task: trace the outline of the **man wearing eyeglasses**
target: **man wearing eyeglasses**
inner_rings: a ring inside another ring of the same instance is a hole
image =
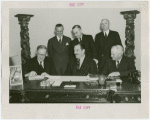
[[[40,45],[37,47],[36,56],[29,60],[27,62],[25,66],[25,72],[24,70],[25,77],[33,77],[39,75],[46,76],[44,75],[52,74],[52,68],[53,70],[52,64],[49,63],[51,63],[48,57],[46,57],[46,54],[47,50],[46,46],[42,45]]]

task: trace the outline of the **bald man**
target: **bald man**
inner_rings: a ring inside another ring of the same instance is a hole
[[[131,72],[135,70],[136,70],[135,64],[134,60],[123,55],[124,53],[123,47],[120,45],[115,45],[117,46],[113,46],[111,49],[111,56],[112,58],[108,60],[107,61],[105,65],[102,73],[111,77],[114,76],[126,76]]]
[[[122,45],[120,37],[118,32],[110,30],[109,27],[110,29],[110,23],[108,19],[102,19],[101,23],[100,24],[100,28],[101,32],[97,34],[96,33],[95,39],[95,43],[97,54],[97,58],[99,62],[98,65],[100,74],[102,72],[104,65],[109,58],[111,58],[111,53],[110,55],[111,49],[111,47],[115,45]]]

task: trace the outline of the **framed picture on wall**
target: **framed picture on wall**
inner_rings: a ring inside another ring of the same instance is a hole
[[[10,66],[10,85],[19,85],[23,84],[22,71],[21,65],[16,65],[18,66]]]

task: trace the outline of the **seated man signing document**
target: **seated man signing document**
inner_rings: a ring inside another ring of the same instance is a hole
[[[124,53],[123,47],[120,45],[116,45],[112,47],[111,50],[111,57],[112,59],[107,60],[107,61],[105,65],[103,70],[103,74],[107,75],[111,77],[116,76],[126,76],[132,71],[136,70],[135,64],[134,60],[130,58],[123,55]]]
[[[24,74],[25,72],[25,77],[33,77],[39,75],[45,76],[46,75],[51,74],[51,67],[50,62],[48,57],[46,57],[46,53],[47,49],[44,45],[39,45],[37,48],[36,54],[37,54],[35,57],[27,61],[25,68]]]
[[[74,48],[74,53],[76,58],[73,57],[69,62],[67,69],[65,73],[66,75],[79,76],[87,76],[89,74],[96,74],[97,72],[97,67],[95,61],[91,58],[87,57],[85,54],[85,45],[83,43],[79,43],[75,45]]]

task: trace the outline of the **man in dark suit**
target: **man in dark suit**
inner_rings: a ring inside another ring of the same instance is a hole
[[[89,74],[95,74],[97,73],[97,69],[95,61],[87,56],[85,54],[86,49],[84,44],[80,43],[79,43],[75,45],[74,49],[74,53],[76,58],[73,57],[70,61],[67,68],[66,73],[66,75],[79,76],[87,76]]]
[[[70,38],[63,35],[64,28],[62,24],[57,24],[55,27],[55,36],[48,41],[48,46],[47,44],[48,48],[47,46],[48,50],[48,54],[51,60],[53,61],[54,65],[55,68],[57,73],[55,74],[58,75],[63,75],[66,70],[68,62],[69,62],[70,48],[70,43],[71,39]]]
[[[110,30],[109,27],[110,25],[109,20],[105,19],[104,19],[101,21],[100,28],[102,32],[101,32],[97,34],[96,33],[95,39],[95,43],[97,54],[97,58],[99,62],[98,65],[100,74],[102,72],[104,65],[107,60],[107,59],[111,58],[111,53],[110,55],[111,48],[112,46],[117,45],[122,45],[120,37],[118,33],[118,32]]]
[[[73,26],[72,30],[73,34],[75,37],[75,38],[71,43],[71,56],[74,57],[75,57],[74,54],[74,46],[79,43],[81,43],[85,44],[86,51],[85,54],[87,57],[92,58],[97,64],[98,62],[97,58],[96,60],[96,54],[97,56],[94,42],[92,35],[86,35],[82,33],[82,31],[81,26],[77,25],[76,25],[74,26]]]
[[[44,76],[48,74],[53,74],[52,72],[53,66],[49,63],[51,63],[48,57],[46,57],[47,48],[43,45],[39,45],[37,48],[37,52],[36,53],[37,55],[33,58],[27,61],[27,63],[26,63],[24,72],[23,72],[25,77],[29,76],[30,77],[37,76],[35,75],[40,75]]]
[[[109,59],[106,63],[103,70],[103,74],[110,76],[110,77],[115,76],[126,76],[131,72],[135,70],[136,70],[135,64],[133,59],[127,57],[123,55],[124,51],[122,46],[120,45],[115,45],[117,46],[113,46],[111,50],[111,55],[112,59]]]

